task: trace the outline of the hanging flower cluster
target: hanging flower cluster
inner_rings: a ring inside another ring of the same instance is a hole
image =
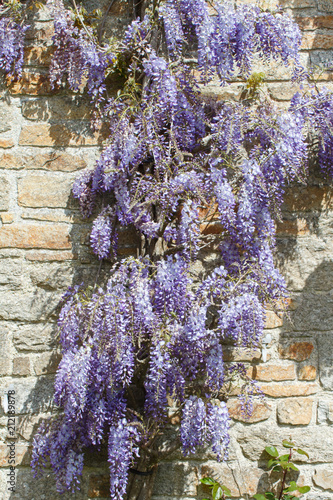
[[[319,161],[325,171],[333,172],[332,97],[327,91],[310,97],[295,95],[289,111],[279,112],[266,100],[234,103],[208,100],[201,97],[198,84],[217,75],[224,86],[232,76],[248,77],[256,58],[268,62],[272,59],[294,66],[296,76],[302,73],[298,55],[301,38],[299,29],[285,13],[264,11],[255,6],[236,6],[230,2],[207,3],[203,0],[168,0],[154,4],[145,15],[131,23],[117,48],[99,44],[95,31],[66,10],[61,0],[49,0],[54,15],[55,51],[50,71],[51,83],[59,86],[66,81],[74,92],[84,86],[110,128],[110,138],[94,169],[82,172],[72,190],[84,217],[95,215],[91,233],[91,246],[97,258],[115,261],[105,288],[85,289],[83,285],[67,291],[58,321],[62,355],[55,382],[55,401],[63,410],[62,416],[41,426],[35,437],[32,464],[37,474],[49,460],[56,476],[59,491],[74,490],[79,484],[85,449],[108,443],[111,499],[122,500],[125,495],[129,469],[145,455],[147,468],[154,464],[150,453],[162,428],[169,423],[170,405],[175,407],[180,419],[180,445],[185,456],[209,444],[219,460],[227,458],[229,421],[226,386],[235,373],[246,378],[244,367],[238,364],[228,371],[223,364],[223,340],[247,347],[257,346],[263,333],[265,301],[279,299],[287,294],[284,280],[274,265],[275,231],[274,219],[278,216],[287,182],[303,177],[307,160],[307,131],[310,123],[319,138]],[[22,38],[11,42],[16,26],[6,19],[0,21],[0,64],[8,72],[21,69]],[[117,259],[119,229],[133,227],[142,238],[137,258]],[[213,249],[220,257],[216,268],[196,275],[194,263]],[[114,98],[108,95],[108,79],[114,75],[123,77],[123,87]],[[252,384],[243,402],[248,410],[251,405],[247,398],[255,391]],[[1,34],[8,26],[10,38]],[[98,212],[101,197],[104,207]]]

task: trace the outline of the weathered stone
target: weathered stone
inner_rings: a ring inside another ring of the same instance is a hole
[[[331,13],[333,13],[333,6],[331,0],[318,0],[318,7],[319,11]]]
[[[31,445],[16,442],[9,439],[5,444],[0,444],[0,467],[8,467],[8,460],[14,458],[16,467],[18,465],[30,465],[31,457]],[[14,442],[15,443],[13,448],[11,449],[9,445]]]
[[[252,367],[252,378],[261,381],[276,381],[293,380],[296,378],[295,365],[293,364],[286,365],[266,364],[260,364]]]
[[[319,467],[316,467],[315,472],[313,476],[313,481],[315,485],[325,490],[333,490],[333,470],[331,466],[332,465],[326,465],[328,466],[317,468]]]
[[[69,232],[69,226],[64,224],[54,224],[50,225],[46,224],[41,225],[30,223],[17,223],[6,226],[0,227],[0,248],[27,248],[62,249],[70,249],[71,247]]]
[[[304,361],[310,357],[312,352],[314,348],[313,344],[309,342],[296,342],[286,346],[279,346],[279,353],[281,358],[294,360],[297,361]]]
[[[3,133],[8,131],[11,130],[11,123],[13,119],[12,109],[10,105],[4,103],[4,104],[1,105],[0,110],[0,133]]]
[[[298,189],[290,188],[287,189],[284,198],[283,209],[294,212],[295,211],[310,212],[314,210],[327,210],[333,208],[333,202],[331,192],[327,187],[307,186],[303,186]]]
[[[154,495],[158,496],[158,495],[167,497],[170,496],[187,496],[185,495],[195,496],[197,492],[197,468],[188,462],[175,462],[171,463],[160,463],[157,472],[156,478],[154,484]]]
[[[26,376],[27,376],[31,375],[30,360],[31,359],[27,356],[23,357],[17,357],[13,359],[13,375]]]
[[[326,423],[332,424],[333,422],[333,402],[331,401],[320,400],[318,403],[317,416],[317,420],[318,424],[328,424]]]
[[[55,341],[55,337],[56,325],[50,324],[32,324],[30,325],[21,325],[14,331],[13,336],[13,342],[15,346],[18,351],[36,351],[34,352],[49,350],[54,346]]]
[[[101,145],[107,136],[106,128],[93,133],[90,131],[88,123],[85,124],[81,122],[74,125],[76,129],[60,124],[42,124],[44,123],[30,125],[30,124],[23,127],[19,138],[19,145],[24,146],[94,146]]]
[[[317,33],[307,33],[303,33],[301,49],[333,49],[333,35],[329,33],[325,34]]]
[[[304,30],[314,30],[318,28],[333,28],[333,16],[331,15],[325,15],[323,16],[300,16],[295,18],[296,21],[303,31]]]
[[[232,469],[233,468],[224,463],[220,463],[209,461],[201,467],[200,478],[205,477],[212,477],[230,489],[231,495],[232,497],[236,497],[240,495],[240,490],[235,478],[235,474]],[[208,497],[211,490],[205,486],[200,486],[199,490],[200,498],[204,495]]]
[[[333,333],[321,333],[318,337],[318,343],[319,365],[319,373],[320,381],[324,388],[328,390],[332,390],[333,386],[333,348],[332,350],[333,342]]]
[[[33,365],[35,374],[40,375],[51,374],[56,373],[59,363],[61,359],[61,355],[56,352],[45,352],[38,356],[34,361]]]
[[[32,155],[26,154],[24,155],[8,153],[3,154],[0,160],[0,164],[2,168],[11,169],[34,169],[69,172],[73,172],[88,167],[86,162],[80,155],[73,155],[65,153],[54,152],[50,153]]]
[[[249,418],[243,415],[241,405],[239,399],[230,399],[227,404],[229,411],[230,416],[235,420],[248,423],[254,423],[269,419],[272,412],[271,407],[268,405],[254,400],[253,407],[253,412]]]
[[[74,179],[72,177],[62,173],[29,173],[18,181],[18,204],[25,207],[50,207],[55,208],[66,207],[68,204]]]
[[[50,262],[55,261],[60,261],[73,260],[77,259],[77,255],[71,252],[67,251],[49,252],[51,251],[35,250],[37,251],[28,251],[25,256],[26,259],[30,261],[39,261],[43,262],[48,261]]]
[[[52,90],[49,79],[48,74],[39,73],[34,71],[23,71],[21,77],[16,80],[11,78],[7,78],[7,84],[12,95],[45,95],[50,94]]]
[[[0,194],[0,211],[4,211],[8,210],[9,206],[10,198],[10,185],[6,175],[1,173],[0,178],[0,183],[1,187]]]
[[[91,107],[87,101],[77,96],[62,96],[59,98],[46,99],[40,100],[42,99],[27,100],[22,103],[22,113],[24,117],[30,120],[38,120],[42,121],[67,119],[72,120],[88,120],[90,117]]]
[[[298,87],[294,84],[292,84],[288,82],[283,82],[279,83],[275,82],[270,82],[268,86],[268,91],[271,96],[274,100],[281,101],[290,101],[293,96],[294,96],[298,89]]]
[[[318,392],[320,388],[317,384],[313,383],[299,382],[300,383],[268,384],[260,384],[261,389],[266,395],[277,398],[281,397],[304,396],[310,395]]]
[[[27,208],[23,209],[21,215],[22,219],[27,219],[35,221],[55,222],[78,223],[82,223],[82,216],[76,212],[70,211],[68,209],[46,208]],[[68,203],[69,207],[72,204],[73,200],[69,195],[72,186],[70,186],[68,193]]]
[[[261,360],[261,351],[258,349],[252,349],[238,348],[227,346],[223,346],[223,357],[224,361],[242,361],[253,362]]]
[[[0,327],[0,376],[6,376],[10,374],[11,357],[10,354],[8,337],[9,331],[7,327],[2,325]]]
[[[284,7],[297,8],[302,8],[317,7],[316,2],[316,0],[280,0],[279,4]]]
[[[52,378],[42,377],[37,378],[29,377],[15,379],[15,384],[10,384],[4,379],[0,380],[0,387],[1,391],[6,392],[9,385],[15,389],[15,410],[16,414],[29,414],[34,413],[36,414],[51,411],[53,407],[53,396],[54,392],[53,385],[54,383]]]
[[[272,329],[280,327],[283,325],[283,317],[278,315],[273,311],[269,310],[266,310],[265,324],[265,328],[270,329]]]
[[[5,138],[0,138],[0,148],[6,149],[11,148],[15,145],[14,141],[10,138],[9,139]]]
[[[306,365],[302,367],[301,367],[298,372],[298,379],[301,380],[308,380],[308,381],[317,379],[316,378],[316,367],[311,365]]]
[[[308,425],[311,421],[312,417],[313,399],[311,398],[291,398],[286,400],[279,403],[277,409],[278,422],[282,424],[295,425]]]
[[[251,426],[251,432],[249,432],[249,427],[239,427],[237,431],[237,440],[241,447],[245,457],[253,461],[256,461],[261,458],[265,447],[269,444],[277,447],[281,454],[286,449],[282,447],[282,439],[290,438],[298,447],[304,450],[309,454],[309,458],[301,455],[297,456],[297,460],[311,464],[314,463],[328,463],[333,462],[333,433],[325,433],[324,437],[321,429],[311,424],[306,430],[306,439],[305,432],[303,427],[295,427],[286,433],[286,427],[273,426],[271,422],[261,423]]]
[[[276,231],[279,236],[283,235],[288,236],[299,236],[297,237],[304,236],[310,234],[310,229],[308,223],[306,219],[298,218],[300,219],[289,220],[285,219],[281,222],[276,222]]]
[[[37,46],[26,46],[24,49],[24,63],[28,66],[30,65],[37,66],[35,65],[42,66],[44,65],[48,67],[51,61],[51,56],[53,51],[53,47],[49,46],[44,46],[41,45]]]
[[[13,222],[14,220],[14,215],[12,213],[8,212],[1,214],[1,220],[3,224],[9,224]]]
[[[98,498],[105,497],[105,498],[109,497],[110,491],[110,478],[109,474],[102,474],[104,475],[99,474],[99,475],[94,474],[90,476],[89,483],[88,494],[89,498]]]

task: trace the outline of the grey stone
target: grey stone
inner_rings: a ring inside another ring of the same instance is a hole
[[[47,263],[39,264],[32,264],[30,269],[30,278],[32,283],[38,287],[43,288],[47,290],[52,290],[68,288],[72,281],[72,277],[73,271],[72,267],[67,264],[61,264],[59,262],[51,264]]]
[[[0,260],[0,285],[2,289],[11,290],[16,290],[22,287],[24,283],[25,279],[24,275],[23,262],[21,259],[5,258]]]
[[[8,338],[9,330],[7,326],[1,325],[0,328],[0,376],[4,376],[9,374],[10,370],[10,350]]]
[[[6,174],[1,174],[0,177],[0,187],[1,185],[0,194],[0,209],[1,211],[5,211],[9,209],[10,197],[10,185],[7,177]]]
[[[13,336],[13,342],[17,350],[22,351],[32,351],[36,352],[48,350],[52,349],[52,346],[54,346],[54,340],[56,329],[56,325],[51,323],[44,324],[39,324],[21,325],[14,331]]]
[[[154,485],[154,495],[163,497],[176,496],[174,497],[183,496],[195,496],[197,493],[197,483],[198,479],[197,474],[197,467],[188,462],[175,462],[171,463],[160,463]]]
[[[0,133],[6,132],[10,130],[11,130],[11,123],[13,118],[12,115],[12,107],[6,104],[2,104],[0,108]]]
[[[13,379],[10,383],[3,378],[0,382],[1,392],[3,393],[10,389],[15,391],[15,414],[35,414],[49,412],[54,408],[53,399],[54,387],[54,382],[53,377],[29,377],[27,378],[21,378]]]
[[[330,292],[319,293],[308,291],[304,292],[299,299],[299,305],[295,311],[290,313],[291,322],[294,330],[303,332],[316,330],[321,332],[326,331],[333,330],[333,290],[328,291]]]
[[[251,427],[239,428],[237,439],[246,458],[254,461],[267,458],[264,448],[269,445],[273,445],[282,451],[283,449],[281,443],[286,437],[286,429],[283,427],[276,427],[257,424],[254,429]],[[287,435],[296,443],[296,445],[308,452],[310,458],[308,459],[300,455],[299,460],[311,463],[318,463],[333,462],[333,433],[328,434],[324,434],[321,428],[314,426],[308,426],[306,430],[306,435],[303,428],[297,428],[287,431]]]
[[[318,335],[318,341],[319,363],[319,374],[320,380],[324,388],[329,390],[333,390],[333,332],[328,333],[322,333]]]
[[[24,294],[14,291],[9,291],[8,293],[0,295],[0,319],[8,320],[29,321],[43,321],[52,317],[55,313],[59,304],[62,295],[62,291],[51,291],[40,288],[36,288],[35,290],[28,291]]]
[[[324,401],[322,400],[318,402],[317,415],[317,423],[320,424],[327,424],[325,423],[332,424],[333,422],[333,402],[329,401]]]
[[[333,5],[332,0],[317,0],[319,12],[320,11],[328,13],[333,13]]]

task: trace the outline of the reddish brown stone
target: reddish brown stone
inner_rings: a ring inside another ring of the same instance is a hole
[[[49,261],[61,261],[77,259],[77,255],[69,251],[65,251],[51,252],[41,250],[37,250],[35,251],[28,251],[25,256],[26,259],[30,261],[42,261],[40,262]]]
[[[86,167],[87,165],[86,161],[78,155],[73,155],[65,153],[54,152],[49,154],[23,155],[9,153],[5,152],[1,158],[1,168],[12,169],[27,169],[72,172]]]
[[[35,72],[24,71],[21,76],[18,80],[14,80],[10,78],[7,79],[7,84],[12,95],[43,95],[50,94],[52,90],[50,84],[48,75]]]
[[[230,416],[235,420],[250,423],[254,423],[268,419],[271,414],[271,407],[258,401],[254,401],[253,411],[250,417],[246,418],[242,413],[241,404],[239,399],[230,399],[227,404],[229,411]]]
[[[14,223],[16,224],[6,225],[0,228],[0,248],[34,248],[57,249],[70,249],[71,247],[69,232],[69,226],[64,224],[41,225],[26,223]]]
[[[252,367],[252,378],[261,381],[275,381],[294,380],[296,377],[295,366],[292,364],[286,366],[282,365],[268,364],[260,364]]]
[[[280,327],[283,325],[283,320],[282,316],[277,315],[274,311],[268,310],[266,312],[265,324],[265,328],[268,329],[272,329]]]
[[[299,369],[298,376],[299,380],[315,380],[316,378],[316,369],[314,366],[310,365],[306,365]]]
[[[281,358],[294,360],[299,361],[303,361],[309,358],[314,348],[313,344],[309,342],[295,342],[286,347],[279,347],[279,353]]]
[[[110,491],[110,480],[109,475],[94,475],[90,476],[88,493],[88,497],[91,498],[101,498],[105,497],[105,498],[109,497]]]
[[[29,173],[18,181],[18,203],[20,206],[37,208],[40,207],[58,208],[60,207],[65,208],[68,204],[73,182],[72,177],[67,174],[54,173],[48,172],[50,173]]]
[[[313,30],[319,28],[333,28],[333,15],[327,15],[325,16],[312,16],[314,17],[302,16],[296,17],[295,19],[298,24],[302,29],[303,30]]]
[[[332,195],[327,188],[312,186],[307,186],[297,190],[291,188],[287,190],[284,199],[284,209],[294,212],[295,211],[310,212],[314,210],[325,210],[333,208],[333,200]]]
[[[26,46],[24,49],[24,63],[27,65],[44,65],[49,66],[51,59],[51,55],[53,51],[52,46]]]
[[[304,219],[297,219],[295,220],[283,220],[281,223],[280,221],[276,223],[276,229],[278,235],[293,236],[304,236],[309,234],[310,232],[307,221]]]

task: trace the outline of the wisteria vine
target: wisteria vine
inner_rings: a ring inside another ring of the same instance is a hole
[[[175,415],[179,418],[179,443],[185,456],[209,444],[219,461],[226,459],[229,445],[228,386],[237,376],[247,381],[243,365],[226,366],[223,361],[223,342],[249,347],[258,345],[264,329],[265,303],[283,298],[287,293],[285,283],[274,263],[275,225],[287,183],[305,176],[308,150],[307,134],[311,127],[319,143],[319,163],[325,173],[333,173],[333,98],[327,91],[295,95],[289,110],[279,111],[265,98],[235,103],[204,99],[198,85],[217,77],[224,86],[233,78],[249,78],[257,59],[268,62],[272,59],[294,67],[294,79],[306,74],[299,61],[301,35],[298,28],[283,11],[265,11],[253,5],[236,6],[231,1],[171,0],[153,2],[130,24],[122,40],[111,44],[101,30],[104,22],[85,24],[83,12],[74,0],[72,10],[66,9],[62,0],[47,0],[54,17],[54,53],[50,69],[50,81],[55,88],[67,84],[72,91],[86,89],[92,100],[94,127],[102,121],[109,123],[110,137],[94,169],[85,170],[76,181],[72,192],[78,200],[84,218],[94,215],[90,244],[97,258],[113,262],[106,288],[75,286],[66,293],[58,322],[62,355],[55,382],[55,402],[63,410],[60,417],[43,423],[34,439],[32,466],[38,474],[50,461],[60,492],[79,488],[85,450],[107,443],[111,499],[121,500],[125,497],[130,468],[141,466],[149,470],[156,464],[156,448],[161,432]],[[12,18],[5,8],[0,19],[0,67],[6,74],[21,74],[25,26]],[[123,259],[117,257],[119,229],[129,227],[137,232],[141,242],[137,255]],[[212,252],[219,257],[213,270],[206,268],[198,275],[194,264]],[[117,95],[109,95],[108,83],[113,76],[122,82]],[[245,396],[255,391],[250,382],[241,395],[245,407],[250,408]]]

